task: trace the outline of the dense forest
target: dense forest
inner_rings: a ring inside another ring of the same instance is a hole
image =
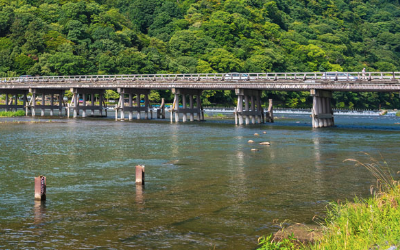
[[[398,71],[400,64],[400,8],[398,0],[166,0],[91,0],[81,1],[51,0],[0,0],[0,76],[37,75],[121,74],[158,73],[261,72],[324,71],[360,71],[365,67],[367,71]],[[336,92],[334,105],[339,108],[398,108],[400,103],[398,93],[360,93]],[[311,107],[311,99],[308,92],[266,92],[264,98],[273,98],[280,107]],[[203,103],[234,104],[234,94],[228,91],[204,91]],[[168,92],[161,92],[161,96],[170,97]]]

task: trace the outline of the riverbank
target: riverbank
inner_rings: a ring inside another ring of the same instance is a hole
[[[362,166],[367,167],[378,180],[378,187],[375,188],[371,187],[372,196],[366,199],[355,198],[354,202],[336,203],[330,203],[327,210],[327,215],[321,224],[322,235],[313,241],[314,230],[306,232],[305,229],[295,232],[292,236],[290,226],[287,231],[283,230],[275,234],[275,237],[260,238],[261,250],[272,249],[309,249],[313,250],[326,249],[395,249],[400,245],[400,210],[398,209],[400,202],[400,186],[397,181],[394,181],[387,169],[382,167],[378,162],[368,163],[363,163],[355,160],[351,160]],[[285,237],[278,237],[283,234]],[[307,238],[312,240],[303,240]]]

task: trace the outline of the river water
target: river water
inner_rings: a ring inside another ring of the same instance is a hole
[[[311,224],[314,216],[323,217],[328,202],[368,196],[370,187],[375,181],[367,170],[344,160],[352,158],[370,163],[368,154],[375,158],[387,161],[395,174],[399,169],[398,139],[400,131],[399,118],[393,117],[346,116],[335,117],[336,128],[312,129],[310,117],[305,115],[278,114],[275,124],[235,126],[232,120],[209,119],[205,122],[171,124],[167,121],[154,120],[148,121],[116,122],[111,118],[64,119],[50,118],[11,118],[1,119],[0,130],[0,249],[236,249],[256,249],[258,237],[277,231],[280,223],[288,224],[297,222]],[[47,179],[47,202],[34,202],[34,176],[45,175]],[[145,165],[146,183],[144,188],[135,185],[135,167],[138,163]],[[270,141],[270,146],[258,145],[263,141]]]

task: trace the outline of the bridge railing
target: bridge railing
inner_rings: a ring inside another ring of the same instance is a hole
[[[186,81],[217,81],[221,82],[240,81],[244,82],[249,81],[280,81],[287,80],[308,83],[311,81],[320,80],[325,81],[377,81],[382,80],[386,81],[391,80],[400,80],[400,72],[315,72],[271,72],[269,73],[212,73],[190,74],[143,74],[105,75],[83,75],[61,76],[48,76],[16,77],[0,78],[0,84],[9,83],[18,83],[22,84],[27,83],[42,83],[83,82],[100,82],[133,81],[163,82]]]

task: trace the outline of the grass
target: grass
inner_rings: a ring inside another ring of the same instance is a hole
[[[293,250],[298,249],[298,245],[296,241],[296,239],[293,234],[286,239],[281,240],[283,241],[277,242],[273,242],[273,235],[271,235],[267,237],[261,237],[258,239],[258,243],[262,246],[257,250]]]
[[[25,116],[25,111],[21,110],[17,111],[14,111],[16,112],[10,111],[6,111],[0,112],[0,117],[12,117]]]
[[[214,115],[214,117],[222,119],[227,118],[227,116],[221,113],[217,113],[219,114]]]
[[[355,162],[357,166],[361,166],[367,168],[377,179],[377,183],[373,188],[371,185],[371,197],[365,199],[355,198],[354,202],[338,203],[332,203],[328,206],[326,218],[321,223],[324,230],[323,237],[312,244],[305,246],[300,246],[295,249],[331,250],[329,249],[388,249],[392,246],[400,246],[400,188],[399,183],[394,180],[385,161],[380,161],[370,158],[368,163],[364,163],[354,159],[349,159],[345,161]],[[260,242],[262,250],[277,249],[293,249],[283,245],[278,247],[277,243],[266,242],[265,239],[271,240],[263,237],[264,241]]]

